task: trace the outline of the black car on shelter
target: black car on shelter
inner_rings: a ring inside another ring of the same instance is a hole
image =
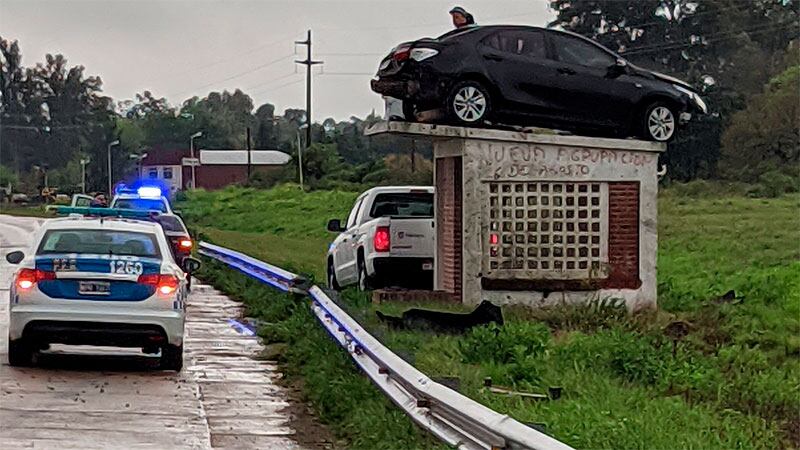
[[[416,120],[418,112],[441,109],[447,122],[465,126],[495,123],[529,126],[534,125],[616,137],[634,136],[654,141],[667,141],[673,138],[679,125],[691,119],[692,114],[706,114],[707,108],[699,94],[688,84],[678,79],[637,67],[596,42],[573,33],[527,26],[474,26],[449,32],[435,39],[428,38],[399,45],[382,62],[371,87],[377,93],[403,101],[403,113],[407,120]]]

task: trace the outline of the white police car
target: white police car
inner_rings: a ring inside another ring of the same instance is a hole
[[[187,292],[185,271],[190,273],[199,267],[199,261],[187,257],[182,268],[175,262],[163,230],[158,223],[134,219],[139,211],[124,211],[101,208],[60,208],[60,213],[72,213],[72,217],[47,220],[34,237],[34,246],[27,252],[11,252],[6,257],[9,263],[19,264],[10,291],[9,347],[8,355],[10,366],[30,365],[34,353],[48,348],[50,344],[86,345],[142,348],[145,353],[155,354],[161,351],[160,364],[161,369],[180,371],[182,367],[184,327]],[[76,212],[96,214],[101,217],[73,216]]]
[[[110,207],[117,209],[128,209],[158,211],[159,213],[173,214],[170,203],[167,198],[163,196],[160,188],[156,186],[141,186],[135,189],[129,188],[123,188],[118,191],[111,202]]]

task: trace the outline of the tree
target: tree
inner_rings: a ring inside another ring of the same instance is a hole
[[[769,77],[785,68],[785,52],[789,42],[797,36],[799,2],[779,0],[751,0],[746,2],[735,0],[557,0],[551,0],[550,5],[558,14],[552,24],[594,39],[638,65],[673,75],[695,84],[702,90],[711,87],[704,95],[713,113],[697,121],[671,145],[662,160],[670,167],[671,176],[683,179],[714,175],[719,155],[719,138],[733,113],[744,107],[747,97],[756,93]]]
[[[797,176],[800,163],[800,109],[798,98],[800,91],[800,65],[796,65],[775,77],[765,86],[762,94],[753,97],[746,109],[738,112],[732,118],[730,127],[726,130],[722,138],[722,158],[720,168],[724,175],[737,180],[755,182],[761,174],[771,171],[782,171]]]

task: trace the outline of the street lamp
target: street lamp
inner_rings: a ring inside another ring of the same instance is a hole
[[[148,153],[140,153],[136,154],[130,154],[129,157],[131,160],[135,160],[137,163],[137,178],[141,179],[142,177],[142,162],[148,155]],[[141,152],[142,149],[138,150]]]
[[[90,159],[88,158],[81,158],[80,161],[82,171],[81,176],[81,180],[82,194],[86,194],[86,165],[90,164]]]
[[[109,143],[107,149],[108,174],[108,195],[111,196],[112,190],[112,163],[111,148],[120,144],[120,140],[116,140]]]
[[[303,165],[302,164],[302,149],[300,137],[300,131],[308,127],[308,123],[306,123],[297,128],[298,156],[299,178],[300,183],[301,191],[304,190]]]
[[[194,145],[193,143],[195,138],[199,138],[203,135],[203,131],[199,131],[190,136],[190,147],[191,169],[191,189],[194,189],[196,187],[195,168],[195,164],[194,157],[195,159],[194,150]]]

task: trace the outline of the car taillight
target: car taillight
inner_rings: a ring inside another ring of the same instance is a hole
[[[395,61],[400,62],[404,61],[409,59],[411,50],[410,47],[407,47],[398,47],[394,52],[392,57]]]
[[[21,289],[29,289],[34,286],[37,282],[56,279],[55,272],[44,271],[39,269],[32,269],[24,268],[19,271],[16,280],[16,285]]]
[[[386,252],[390,250],[390,234],[389,227],[381,226],[377,228],[373,240],[374,250],[377,252]]]
[[[139,276],[137,282],[145,285],[154,286],[158,292],[164,295],[168,295],[176,291],[180,282],[177,277],[171,275],[155,274],[144,274]]]
[[[186,250],[190,250],[192,248],[193,244],[191,239],[185,238],[181,238],[178,242],[178,246],[182,249]]]

